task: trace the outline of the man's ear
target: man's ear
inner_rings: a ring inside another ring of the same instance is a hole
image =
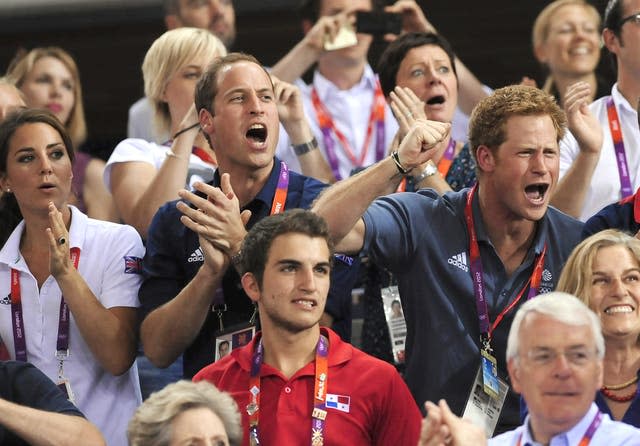
[[[476,160],[479,167],[481,171],[486,172],[490,172],[494,170],[496,165],[495,156],[492,150],[488,147],[484,145],[480,145],[476,150]]]
[[[261,294],[259,285],[257,280],[253,273],[247,272],[242,276],[241,281],[242,286],[244,290],[247,295],[252,301],[257,303],[260,299]]]
[[[209,134],[213,131],[213,117],[211,113],[207,110],[203,108],[199,111],[198,116],[201,129],[206,133]]]
[[[521,384],[520,367],[517,358],[511,358],[507,363],[507,368],[513,390],[517,393],[521,393]]]
[[[602,40],[607,49],[612,53],[617,55],[619,52],[619,47],[621,46],[619,37],[611,30],[607,28],[605,28],[602,33]]]

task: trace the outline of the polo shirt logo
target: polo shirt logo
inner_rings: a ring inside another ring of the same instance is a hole
[[[332,408],[349,414],[350,408],[350,396],[347,396],[327,393],[326,398],[325,406],[328,408]]]
[[[448,259],[447,263],[451,265],[455,266],[466,272],[470,271],[469,270],[467,260],[467,255],[464,251],[459,254],[454,255]]]
[[[552,291],[555,287],[553,281],[553,275],[548,269],[544,269],[542,273],[541,281],[540,285],[538,289],[539,294],[544,294]]]
[[[188,257],[187,261],[190,263],[197,262],[203,262],[204,258],[203,253],[200,246]]]
[[[0,304],[5,305],[11,305],[11,299],[10,294],[0,300]]]

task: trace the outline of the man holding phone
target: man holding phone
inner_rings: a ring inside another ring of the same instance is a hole
[[[285,81],[294,82],[313,64],[318,63],[311,85],[300,85],[305,101],[305,111],[320,147],[331,168],[335,180],[348,177],[352,170],[370,165],[383,158],[399,127],[386,103],[376,75],[367,62],[367,54],[373,38],[371,34],[357,33],[356,12],[372,12],[372,0],[307,0],[301,9],[305,36],[286,56],[273,67],[272,73]],[[292,170],[298,170],[298,163],[294,152],[288,144],[279,144],[277,155],[291,165]],[[375,27],[368,27],[373,32]]]

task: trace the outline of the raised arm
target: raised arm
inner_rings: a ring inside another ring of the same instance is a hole
[[[301,167],[301,171],[304,175],[315,178],[326,183],[334,183],[335,179],[329,165],[318,148],[317,143],[306,119],[300,90],[295,86],[272,76],[278,108],[279,118],[288,135]]]
[[[49,209],[49,217],[50,227],[47,231],[49,236],[50,270],[59,286],[81,334],[96,359],[105,370],[114,375],[121,375],[130,368],[135,358],[137,345],[137,310],[135,306],[106,308],[89,287],[70,259],[69,243],[60,244],[56,241],[61,237],[70,240],[62,219],[62,215],[51,202]],[[136,234],[137,241],[128,252],[116,254],[118,276],[122,276],[122,254],[142,257],[143,249],[140,239]],[[128,274],[127,283],[134,288],[130,293],[135,294],[140,281],[136,274]],[[117,280],[105,271],[106,278]],[[106,269],[117,266],[107,264]],[[104,249],[115,249],[111,246]]]
[[[458,92],[458,106],[465,114],[469,115],[477,103],[488,95],[482,84],[476,77],[465,65],[460,58],[456,57],[455,64],[458,80],[459,91]],[[392,5],[385,7],[385,11],[389,12],[402,14],[403,20],[403,32],[423,32],[438,33],[434,25],[427,19],[418,3],[413,0],[400,0]],[[396,36],[389,35],[386,39],[392,39]]]
[[[128,162],[116,163],[111,167],[110,180],[112,193],[115,199],[119,212],[125,223],[133,225],[144,239],[152,219],[160,206],[167,202],[178,198],[178,190],[185,188],[192,149],[200,128],[196,126],[187,131],[181,133],[173,141],[166,158],[158,170],[146,162]],[[193,104],[180,124],[179,129],[186,129],[198,123],[198,117]]]
[[[362,249],[364,243],[365,227],[361,217],[375,198],[393,192],[397,187],[403,176],[430,158],[432,154],[430,149],[448,136],[451,124],[433,121],[418,120],[413,125],[395,153],[356,175],[333,185],[320,195],[312,210],[326,219],[338,252],[354,253]]]
[[[577,218],[580,217],[591,182],[593,175],[599,160],[603,139],[603,133],[601,125],[591,112],[588,106],[591,100],[591,91],[587,82],[579,82],[568,87],[564,106],[569,129],[577,141],[579,148],[578,154],[565,174],[559,182],[555,192],[551,200],[551,204],[564,212]]]
[[[272,68],[271,73],[278,78],[286,82],[293,82],[300,77],[317,61],[324,51],[324,43],[326,39],[333,40],[342,26],[353,20],[353,14],[344,12],[336,15],[320,17],[316,23],[307,30],[303,39],[298,43],[279,61]]]

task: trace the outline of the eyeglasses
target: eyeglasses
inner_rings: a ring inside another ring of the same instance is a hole
[[[619,22],[619,27],[621,27],[627,22],[633,21],[636,25],[640,25],[640,12],[638,12],[624,18]]]
[[[570,364],[577,366],[581,366],[585,365],[591,361],[596,357],[596,350],[583,347],[576,347],[563,352],[559,352],[555,350],[543,348],[534,349],[527,352],[527,357],[535,366],[547,366],[554,363],[558,357],[558,356],[563,355]]]

